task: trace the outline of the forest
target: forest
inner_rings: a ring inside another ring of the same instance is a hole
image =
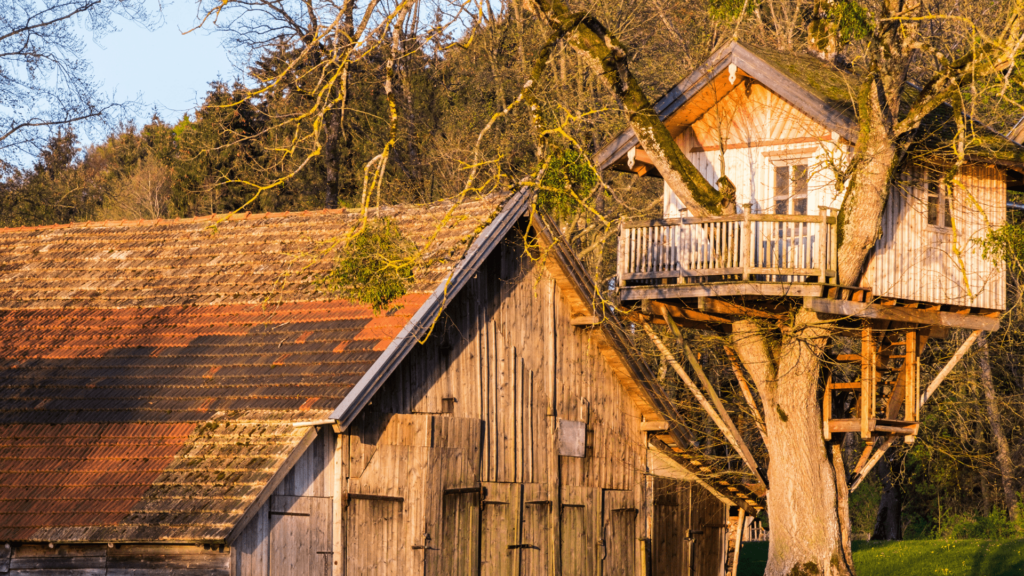
[[[0,227],[18,227],[90,221],[184,218],[236,211],[280,212],[342,207],[370,212],[376,204],[417,203],[534,187],[536,208],[552,216],[593,279],[612,298],[618,222],[662,214],[662,179],[596,169],[591,158],[610,139],[633,122],[629,90],[610,90],[604,70],[567,33],[553,33],[572,13],[599,23],[616,42],[619,73],[653,102],[731,39],[805,55],[817,30],[830,27],[839,47],[835,65],[857,70],[871,67],[872,40],[885,23],[876,15],[914,13],[915,54],[906,65],[906,84],[932,89],[943,63],[994,44],[1003,20],[1019,18],[1020,2],[757,0],[679,0],[528,2],[295,2],[288,0],[228,0],[201,4],[199,14],[241,64],[236,78],[211,80],[202,105],[180,118],[116,119],[103,138],[84,144],[79,121],[56,121],[18,146],[31,151],[31,162],[7,155],[0,187]],[[849,499],[853,539],[1024,539],[1024,214],[1013,208],[985,243],[989,256],[1006,260],[1008,305],[999,330],[984,337],[947,379],[923,416],[916,443],[895,445]],[[1024,115],[1024,56],[1014,49],[1010,64],[986,76],[977,69],[941,94],[943,101],[955,101],[969,121],[1007,135]],[[689,328],[685,334],[730,412],[753,424],[720,335]],[[662,361],[663,382],[722,471],[743,478],[743,465]],[[966,334],[955,333],[925,349],[921,370],[932,375],[950,358]],[[635,351],[658,369],[658,352],[640,338]],[[860,439],[847,433],[846,464],[857,460]],[[764,462],[770,454],[760,445],[754,454]],[[758,520],[771,531],[770,511]]]

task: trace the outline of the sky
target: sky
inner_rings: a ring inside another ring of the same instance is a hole
[[[116,92],[117,99],[132,99],[138,96],[143,103],[139,120],[148,120],[155,106],[163,118],[172,123],[181,118],[184,113],[194,109],[207,91],[209,82],[220,76],[225,80],[233,78],[234,72],[220,43],[220,36],[203,31],[196,31],[183,36],[181,32],[191,28],[195,19],[196,2],[189,0],[176,0],[163,7],[164,23],[152,31],[129,21],[118,21],[119,30],[103,37],[99,45],[87,36],[87,58],[92,62],[95,79],[102,82],[104,93]]]

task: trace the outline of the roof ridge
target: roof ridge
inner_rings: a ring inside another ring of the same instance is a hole
[[[59,224],[60,223],[31,226],[0,227],[0,231],[36,231],[34,230],[98,227],[119,227],[150,226],[197,222],[207,220],[212,222],[216,220],[225,221],[259,220],[305,214],[343,214],[348,213],[348,208],[342,207],[335,209],[307,210],[299,212],[286,211],[278,212],[266,212],[236,211],[189,217],[145,219],[132,220],[124,219],[118,220],[82,221]],[[395,206],[415,206],[412,204],[399,204]]]
[[[32,226],[0,227],[0,232],[11,232],[15,231],[24,232],[51,229],[55,230],[68,228],[107,227],[122,227],[168,225],[178,223],[188,223],[208,220],[212,222],[217,220],[231,222],[237,221],[258,220],[299,215],[328,214],[335,214],[339,215],[350,213],[350,209],[345,207],[331,209],[326,208],[313,210],[272,212],[235,211],[190,217],[128,220],[128,219],[59,223]],[[384,205],[379,208],[389,208],[400,207],[411,208],[426,207],[454,201],[454,198],[443,198],[432,202],[420,203],[401,203]],[[491,195],[488,194],[462,200],[468,202],[477,201]]]

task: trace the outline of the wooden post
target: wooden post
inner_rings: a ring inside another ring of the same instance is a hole
[[[866,440],[871,438],[870,419],[873,415],[874,403],[874,372],[875,356],[873,335],[869,324],[865,323],[862,329],[861,364],[861,391],[860,406],[861,436]]]
[[[735,549],[734,560],[731,571],[731,576],[737,576],[739,563],[740,551],[743,539],[743,534],[746,518],[746,510],[742,508],[739,508],[739,515],[735,539]]]
[[[753,242],[751,231],[752,228],[750,218],[750,214],[752,207],[752,203],[747,203],[743,205],[743,215],[742,230],[740,242],[741,248],[741,256],[742,280],[747,282],[750,278],[749,269],[751,266],[751,261]]]
[[[918,388],[917,381],[918,333],[916,329],[906,330],[905,341],[904,376],[905,396],[905,420],[913,422],[918,420],[917,412]]]
[[[730,347],[726,346],[725,351],[742,392],[744,398],[750,409],[755,422],[755,425],[765,444],[767,445],[767,435],[766,430],[761,413],[751,392],[749,383],[745,377],[741,366],[735,352]]]
[[[834,253],[837,257],[838,252],[837,239],[837,232],[838,224],[837,222],[830,226],[829,241],[829,248],[828,253],[831,257]],[[838,262],[834,261],[832,264],[832,268],[836,273],[834,282],[837,286],[840,280],[838,276]],[[829,217],[833,217],[839,212],[829,208]]]
[[[832,376],[830,372],[827,378],[827,380],[822,403],[823,423],[823,434],[825,440],[831,440],[830,422],[832,414]]]
[[[817,256],[818,262],[818,267],[820,270],[820,277],[819,282],[823,284],[827,283],[828,279],[826,275],[827,267],[827,253],[826,249],[828,236],[829,232],[828,227],[828,208],[824,206],[819,206],[819,214],[820,218],[818,238],[818,252]]]
[[[628,239],[624,234],[625,230],[621,218],[618,224],[618,242],[616,267],[617,271],[616,288],[621,288],[623,285],[624,270],[626,265],[625,256],[627,251]]]

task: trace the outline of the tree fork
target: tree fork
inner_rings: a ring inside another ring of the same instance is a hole
[[[627,110],[630,126],[668,186],[694,217],[722,214],[722,195],[700,173],[681,150],[659,117],[637,81],[629,72],[626,50],[601,22],[586,13],[571,13],[561,0],[534,0],[538,15],[549,27],[567,36],[570,43],[591,66]]]

